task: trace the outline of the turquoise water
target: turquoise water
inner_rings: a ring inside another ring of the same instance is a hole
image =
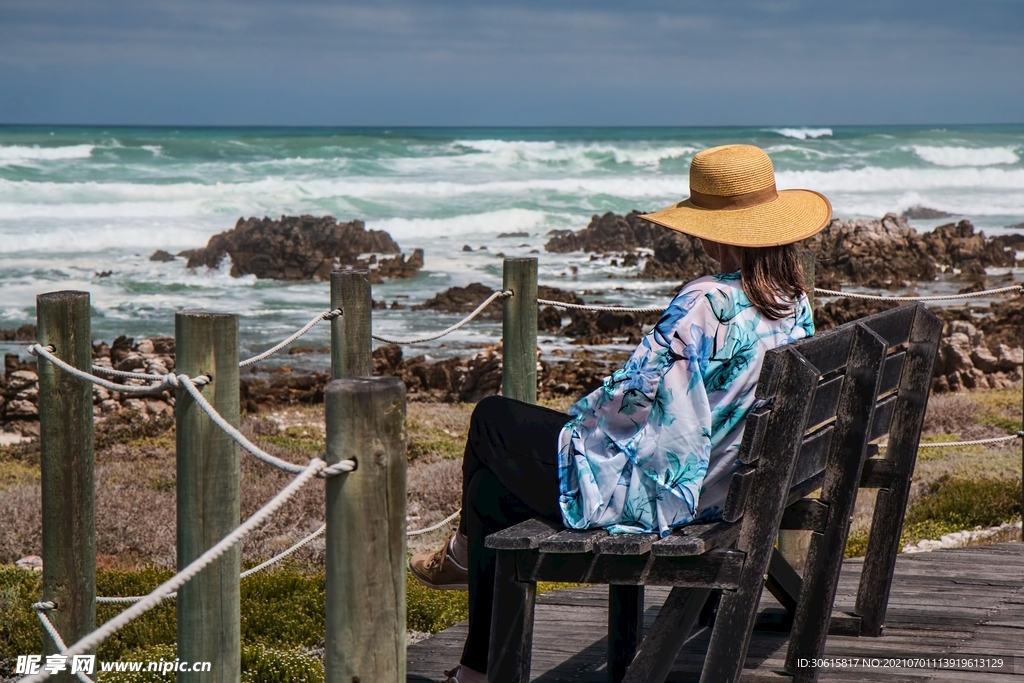
[[[543,245],[551,229],[582,229],[594,213],[655,209],[686,197],[689,160],[700,149],[732,141],[762,145],[774,159],[779,187],[806,187],[825,193],[841,217],[874,217],[920,204],[968,218],[992,234],[1024,220],[1024,125],[967,127],[414,129],[21,127],[0,125],[0,328],[33,321],[35,294],[56,289],[86,289],[94,296],[93,336],[172,334],[174,311],[186,307],[239,312],[246,350],[262,349],[327,306],[325,283],[285,283],[230,278],[224,269],[189,273],[181,260],[161,265],[147,260],[155,249],[175,251],[202,246],[212,234],[230,229],[241,215],[330,214],[342,220],[363,219],[369,228],[387,230],[406,251],[424,247],[427,266],[416,279],[376,286],[374,298],[416,303],[451,285],[480,281],[496,287],[500,282],[500,252],[515,256],[540,251],[541,282],[592,292],[591,299],[644,304],[659,300],[674,284],[631,280],[634,271],[584,256],[544,254]],[[379,311],[374,319],[378,332],[401,336],[445,327],[452,319],[409,311]],[[493,324],[472,325],[454,338],[456,345],[490,342],[498,336]],[[915,226],[926,230],[940,221],[919,221]],[[324,343],[325,332],[317,331],[312,343]],[[526,237],[497,237],[502,233],[527,233]],[[443,354],[439,342],[427,350]],[[575,282],[566,274],[577,265]]]

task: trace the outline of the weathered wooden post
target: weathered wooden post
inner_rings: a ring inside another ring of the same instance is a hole
[[[72,376],[43,359],[38,359],[42,508],[43,601],[53,601],[57,607],[48,615],[67,643],[74,642],[95,629],[95,567],[96,563],[92,384]],[[90,315],[90,296],[87,292],[61,291],[37,296],[37,331],[39,344],[52,346],[54,355],[78,369],[91,373],[92,353]],[[43,649],[44,654],[57,654],[59,648],[44,634]],[[76,679],[65,671],[54,678],[68,681]]]
[[[789,530],[779,530],[778,543],[779,551],[794,569],[800,570],[804,568],[811,541],[811,531]],[[815,302],[815,295],[814,291],[815,281],[816,258],[815,253],[808,249],[802,249],[800,255],[805,284],[808,289],[807,295],[813,317]],[[817,498],[820,494],[820,490],[810,494],[808,497]]]
[[[503,263],[503,290],[512,292],[512,296],[504,298],[502,353],[502,396],[530,403],[537,403],[537,282],[538,262],[536,258],[506,258]]]
[[[327,460],[330,465],[349,458],[358,462],[355,471],[331,477],[326,482],[326,590],[325,683],[404,683],[406,678],[406,604],[405,600],[406,522],[406,473],[405,388],[399,377],[360,377],[331,381],[326,392]]]
[[[239,450],[237,444],[215,425],[183,387],[176,391],[177,487],[177,564],[179,571],[235,529],[240,524],[239,479]],[[201,682],[233,683],[240,680],[240,595],[239,591],[240,551],[237,544],[180,589],[177,598],[177,620],[178,658],[185,662],[207,661],[212,663],[211,673],[178,672],[178,683]],[[210,382],[200,388],[203,395],[226,421],[237,428],[239,419],[238,319],[236,315],[197,312],[178,312],[175,319],[176,371],[193,378],[203,375],[210,377]]]
[[[331,344],[332,378],[337,379],[372,375],[373,367],[372,357],[371,322],[372,308],[370,274],[367,270],[332,271],[331,278],[331,310],[342,309],[343,315],[331,321]]]

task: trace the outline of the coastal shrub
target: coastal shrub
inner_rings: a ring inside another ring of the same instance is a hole
[[[322,683],[324,679],[323,665],[318,658],[291,649],[274,649],[258,644],[241,646],[241,683]],[[169,683],[176,680],[175,673],[144,672],[99,672],[95,679],[100,683]],[[128,651],[116,661],[173,661],[177,658],[176,645],[159,645]]]
[[[174,414],[163,414],[142,419],[137,413],[125,410],[115,413],[94,425],[95,450],[101,450],[117,444],[125,445],[129,444],[148,443],[173,448],[175,419]]]
[[[986,478],[972,479],[944,476],[932,484],[927,495],[912,505],[907,513],[906,522],[912,524],[928,521],[942,522],[957,526],[956,530],[971,529],[977,526],[987,527],[1013,520],[1020,515],[1021,485],[1020,480]]]
[[[946,534],[981,527],[985,528],[1020,519],[1021,484],[1020,480],[988,478],[970,479],[945,475],[933,482],[925,496],[910,506],[905,518],[899,546],[901,550],[906,545],[928,539],[937,539]],[[867,547],[868,533],[867,529],[852,531],[849,535],[844,556],[848,558],[864,556]]]
[[[267,650],[287,652],[301,647],[312,648],[322,646],[324,635],[324,573],[296,566],[286,567],[250,576],[241,581],[241,632],[243,643],[249,646],[260,646]],[[7,565],[0,568],[0,678],[12,674],[16,655],[38,652],[41,642],[40,625],[30,605],[42,596],[41,574]],[[130,653],[162,646],[172,646],[176,641],[176,601],[171,598],[112,635],[98,648],[99,659],[110,661],[138,658]],[[97,594],[110,596],[145,595],[173,575],[173,571],[149,567],[136,571],[97,571]],[[97,605],[97,621],[102,624],[126,608],[122,605]],[[254,654],[256,664],[265,660]],[[274,680],[316,680],[303,678]]]
[[[16,656],[40,651],[41,644],[41,629],[40,624],[31,607],[34,602],[40,599],[42,591],[42,572],[21,569],[13,565],[0,565],[0,680],[5,680],[14,676]]]
[[[428,588],[419,583],[412,575],[407,573],[407,630],[435,633],[468,618],[468,593],[464,591],[441,591]]]

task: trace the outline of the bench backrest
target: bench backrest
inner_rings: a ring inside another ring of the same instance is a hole
[[[749,413],[738,460],[747,466],[754,466],[765,450],[765,433],[778,394],[784,354],[794,350],[820,373],[813,394],[808,395],[809,411],[804,435],[791,483],[789,504],[820,488],[826,474],[828,455],[837,436],[851,448],[867,442],[867,455],[877,454],[878,447],[870,444],[888,436],[895,414],[900,432],[915,431],[919,434],[931,379],[941,322],[921,304],[900,307],[851,322],[766,354],[757,389],[758,399],[768,399],[768,404]],[[752,467],[743,468],[734,475],[724,514],[725,521],[736,521],[744,515]],[[891,447],[884,458],[866,461],[860,486],[889,488],[894,472]],[[916,454],[916,441],[910,449]]]

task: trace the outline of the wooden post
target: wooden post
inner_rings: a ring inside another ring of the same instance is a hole
[[[331,344],[332,378],[337,379],[372,375],[373,367],[371,351],[371,320],[372,306],[369,270],[347,270],[331,272],[331,309],[342,309],[343,315],[331,321]]]
[[[239,450],[237,444],[211,421],[183,387],[176,391],[177,489],[177,564],[179,571],[235,529],[240,524],[239,481]],[[177,657],[184,662],[209,661],[213,667],[210,673],[178,672],[178,683],[232,683],[240,680],[240,596],[239,589],[240,551],[238,544],[179,589],[177,599]],[[236,315],[196,312],[178,312],[175,319],[176,351],[176,371],[194,377],[207,374],[212,380],[201,388],[203,395],[226,421],[237,427],[239,422],[238,320]]]
[[[57,607],[48,615],[67,643],[76,641],[95,629],[95,566],[96,562],[94,484],[93,417],[92,384],[74,377],[41,358],[38,362],[42,508],[43,600],[55,602]],[[91,372],[90,296],[87,292],[61,291],[37,296],[37,323],[39,344],[52,346],[57,357],[80,370]],[[43,649],[44,654],[57,654],[59,648],[44,634]],[[65,671],[53,678],[68,681],[76,679]]]
[[[805,565],[811,539],[812,531],[786,530],[780,530],[778,537],[778,548],[780,553],[794,569],[802,570]],[[816,255],[808,249],[803,249],[800,253],[805,285],[808,289],[807,295],[813,319],[815,300],[814,292]],[[820,490],[810,494],[808,498],[817,498],[820,494]]]
[[[504,299],[503,317],[502,376],[502,396],[530,403],[537,403],[537,274],[538,262],[536,258],[513,258],[503,260],[503,290],[512,292],[512,296]]]
[[[406,602],[405,598],[406,526],[406,470],[405,387],[398,377],[361,377],[331,381],[326,390],[327,460],[330,465],[349,458],[357,461],[357,470],[329,478],[326,483],[326,594],[325,683],[406,683]]]

